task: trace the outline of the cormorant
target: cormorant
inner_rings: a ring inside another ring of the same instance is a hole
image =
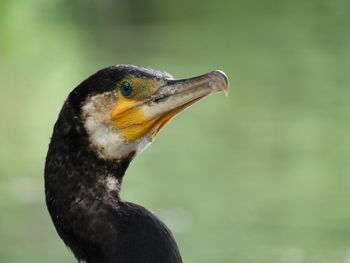
[[[139,205],[121,200],[119,194],[124,174],[132,159],[151,143],[164,125],[173,117],[194,103],[215,92],[228,91],[228,79],[222,71],[213,71],[195,78],[176,80],[168,73],[131,65],[117,65],[100,70],[77,86],[69,95],[62,108],[54,128],[46,159],[45,172],[45,190],[47,207],[59,235],[74,254],[77,259],[89,263],[178,263],[182,261],[177,245],[169,229],[153,214]]]

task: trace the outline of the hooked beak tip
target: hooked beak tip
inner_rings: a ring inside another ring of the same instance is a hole
[[[212,72],[212,74],[217,76],[218,78],[222,80],[221,90],[223,91],[226,96],[228,96],[229,92],[229,83],[227,75],[222,71],[220,70],[216,70]]]

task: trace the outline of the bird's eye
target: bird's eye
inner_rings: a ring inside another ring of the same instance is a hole
[[[132,87],[130,83],[125,81],[125,82],[122,83],[120,87],[121,92],[123,96],[127,97],[131,95],[132,91]]]

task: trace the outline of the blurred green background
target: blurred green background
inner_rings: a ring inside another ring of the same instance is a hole
[[[224,262],[255,263],[350,262],[350,142],[349,138],[350,122],[349,100],[350,96],[350,2],[346,0],[290,1],[265,0],[212,1],[110,0],[0,0],[0,146],[0,263],[35,262],[76,262],[56,233],[45,206],[43,183],[43,166],[49,140],[56,117],[69,91],[98,69],[120,63],[135,64],[167,71],[179,78],[190,77],[216,69],[224,70],[231,80],[231,96],[215,95],[196,105],[174,120],[158,137],[154,144],[133,162],[125,177],[122,194],[124,199],[141,204],[159,215],[175,233],[185,263]]]

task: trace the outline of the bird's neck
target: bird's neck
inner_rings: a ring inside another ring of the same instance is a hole
[[[125,171],[129,165],[130,159],[127,158],[113,161],[107,161],[99,159],[96,155],[82,147],[74,145],[75,143],[60,142],[60,140],[56,140],[53,144],[52,142],[47,157],[45,170],[46,188],[49,193],[54,194],[55,200],[68,201],[77,201],[87,199],[95,199],[101,201],[106,201],[110,202],[119,200],[119,193]]]
[[[54,131],[47,156],[45,168],[45,181],[47,194],[47,198],[51,197],[66,203],[78,202],[87,198],[110,202],[119,200],[119,192],[121,187],[122,179],[129,164],[133,157],[134,153],[128,155],[116,160],[105,160],[99,157],[90,146],[89,138],[82,124],[82,120],[69,103],[66,103],[61,112],[58,120],[55,125]]]
[[[78,117],[72,113],[67,104],[62,110],[54,130],[46,160],[45,171],[45,186],[47,206],[58,233],[64,241],[71,249],[79,260],[89,263],[105,262],[114,262],[127,263],[134,262],[157,263],[181,263],[181,257],[172,234],[163,223],[143,207],[119,200],[119,195],[122,179],[127,168],[134,155],[134,152],[119,160],[109,161],[101,159],[90,149],[87,135]]]
[[[112,161],[104,160],[100,158],[93,152],[89,146],[87,135],[81,124],[80,120],[69,111],[65,112],[66,108],[63,108],[60,117],[56,123],[46,160],[45,169],[45,184],[46,200],[49,212],[59,234],[64,241],[73,251],[77,258],[83,259],[86,258],[87,244],[93,243],[98,244],[102,242],[101,238],[112,241],[115,235],[117,237],[116,229],[105,222],[112,221],[111,217],[114,212],[119,209],[119,193],[124,174],[133,156],[131,155],[121,159]],[[106,233],[104,236],[100,233]]]

